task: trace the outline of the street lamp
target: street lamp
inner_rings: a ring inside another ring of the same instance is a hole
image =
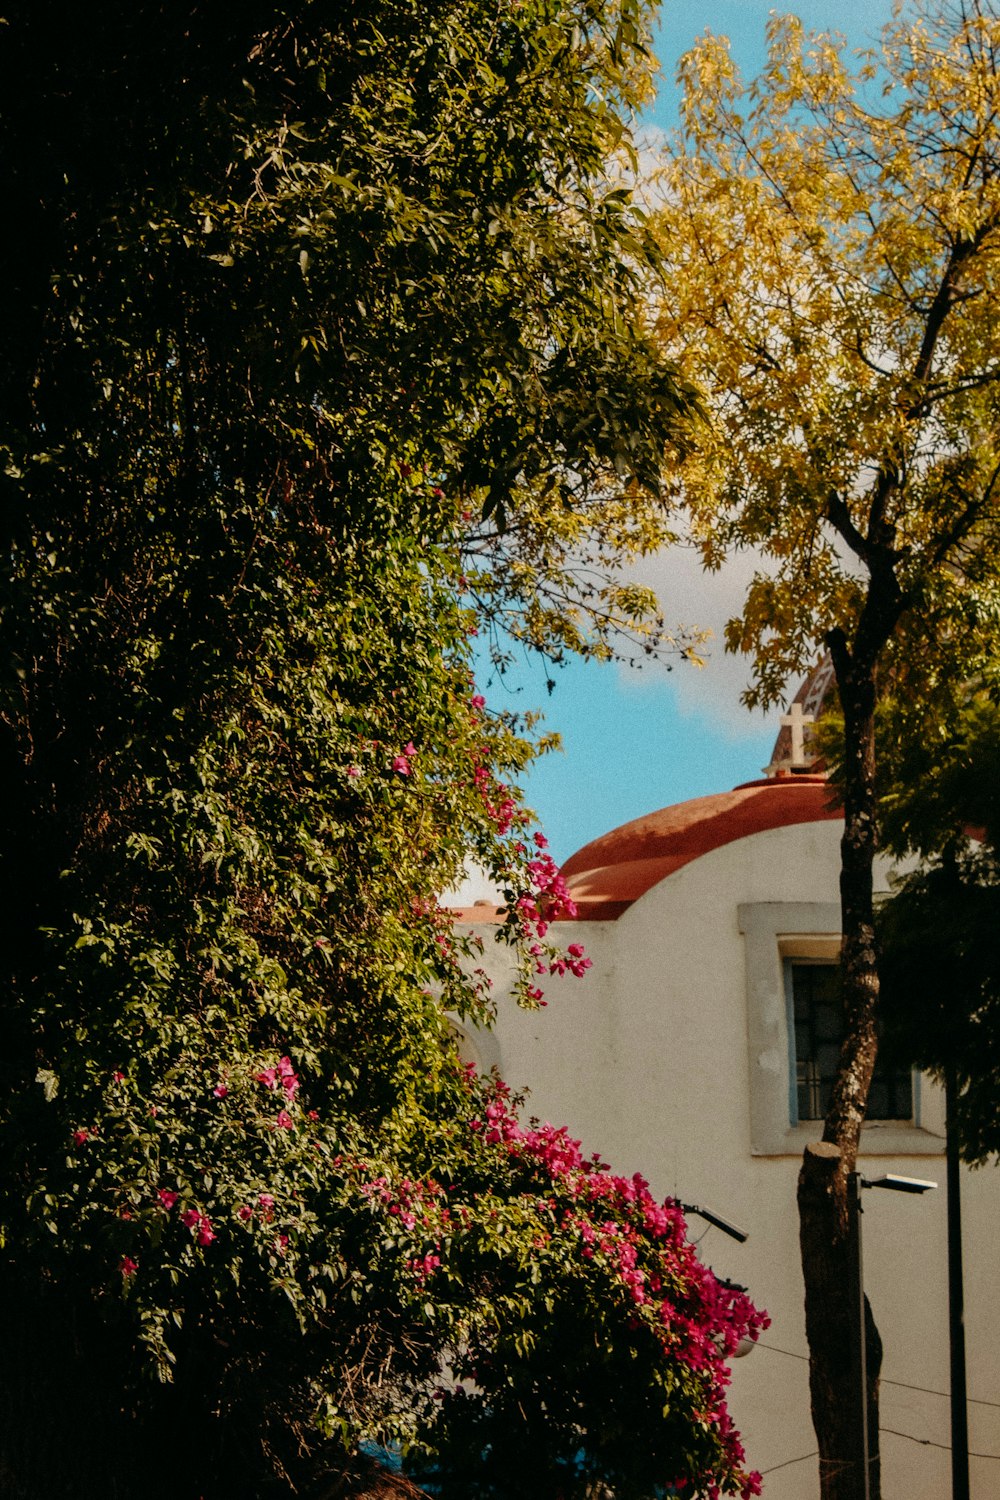
[[[686,1215],[693,1214],[703,1219],[729,1236],[741,1243],[745,1242],[749,1236],[748,1232],[735,1225],[713,1210],[694,1204],[680,1203],[679,1206]]]
[[[861,1189],[879,1188],[915,1194],[921,1194],[938,1186],[934,1181],[892,1174],[869,1180],[856,1171],[847,1175],[849,1232],[856,1250],[853,1258],[854,1292],[858,1312],[856,1342],[860,1397],[860,1459],[863,1482],[862,1492],[865,1500],[870,1500],[870,1454],[869,1435],[867,1361],[861,1218],[862,1211]]]
[[[862,1188],[882,1188],[914,1194],[921,1194],[927,1191],[938,1187],[938,1182],[931,1180],[927,1180],[892,1174],[886,1174],[879,1178],[870,1180],[862,1178],[861,1183]]]
[[[696,1215],[738,1242],[743,1244],[749,1237],[749,1233],[709,1208],[695,1204],[679,1203],[678,1205],[686,1215]],[[756,1345],[756,1339],[744,1336],[733,1352],[732,1358],[746,1357]],[[745,1292],[746,1288],[730,1281],[726,1278],[720,1278],[721,1283],[730,1288]]]
[[[970,1490],[964,1315],[960,1187],[960,1152],[956,1117],[958,1089],[955,1067],[951,1062],[945,1072],[946,1126],[947,1238],[948,1250],[950,1391],[951,1421],[952,1500],[969,1500]]]

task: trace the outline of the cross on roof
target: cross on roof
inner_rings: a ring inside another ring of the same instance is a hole
[[[805,727],[815,722],[815,716],[811,714],[804,714],[801,703],[793,702],[788,713],[780,719],[781,726],[789,726],[791,735],[791,752],[790,759],[793,766],[803,765],[807,763],[805,753]]]

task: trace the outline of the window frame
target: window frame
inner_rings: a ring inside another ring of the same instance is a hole
[[[739,929],[744,938],[751,1153],[765,1156],[800,1155],[806,1144],[818,1138],[820,1121],[798,1121],[794,1098],[794,1031],[791,1027],[785,977],[786,960],[810,959],[828,963],[839,958],[841,943],[839,903],[758,902],[741,904],[738,909]],[[913,1119],[866,1122],[862,1127],[861,1152],[865,1155],[940,1155],[944,1148],[943,1091],[913,1071]]]

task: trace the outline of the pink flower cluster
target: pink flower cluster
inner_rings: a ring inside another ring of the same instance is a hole
[[[392,771],[401,775],[408,776],[411,772],[411,762],[417,753],[416,748],[411,740],[399,754],[394,757],[391,763]]]
[[[593,965],[586,955],[582,944],[573,942],[563,954],[542,946],[542,941],[531,942],[531,938],[546,939],[551,922],[577,916],[577,909],[559,867],[546,851],[547,841],[540,832],[532,835],[538,852],[524,864],[532,889],[518,897],[514,905],[514,916],[522,941],[528,944],[528,952],[534,960],[535,974],[539,976],[572,974],[580,978]],[[543,990],[536,985],[527,987],[524,993],[529,1000],[544,1005]],[[521,855],[528,853],[523,843],[516,846]]]
[[[195,1231],[197,1243],[203,1247],[209,1246],[216,1237],[211,1221],[202,1211],[192,1206],[181,1213],[181,1222],[187,1227]],[[162,1187],[156,1195],[162,1207],[169,1212],[181,1201],[179,1191]]]
[[[426,1281],[441,1264],[440,1258],[435,1254],[428,1253],[421,1257],[413,1258],[407,1261],[407,1266],[415,1275],[417,1279],[421,1284]]]
[[[391,1217],[398,1217],[404,1228],[411,1231],[419,1224],[426,1228],[434,1223],[447,1222],[449,1215],[447,1208],[441,1208],[444,1191],[440,1184],[432,1179],[420,1180],[403,1179],[393,1188],[385,1176],[378,1176],[363,1184],[361,1190],[362,1197],[386,1206]]]
[[[549,854],[540,851],[536,858],[528,861],[526,867],[536,894],[536,903],[547,923],[564,917],[573,919],[578,913],[558,866]],[[539,935],[544,935],[544,927]]]
[[[642,1176],[618,1177],[596,1156],[585,1158],[578,1141],[552,1124],[520,1124],[509,1088],[496,1079],[482,1092],[472,1072],[468,1074],[470,1097],[481,1100],[481,1116],[468,1121],[479,1150],[499,1153],[510,1169],[509,1190],[535,1217],[532,1242],[536,1256],[546,1256],[555,1246],[563,1259],[567,1250],[619,1293],[622,1318],[627,1328],[647,1328],[669,1360],[681,1363],[698,1379],[703,1419],[715,1427],[745,1498],[759,1494],[759,1476],[745,1472],[743,1450],[726,1411],[727,1361],[743,1336],[756,1337],[769,1321],[740,1291],[715,1278],[688,1241],[683,1213],[675,1200],[656,1201]],[[441,1270],[448,1246],[466,1231],[481,1233],[483,1225],[496,1224],[502,1207],[495,1191],[465,1193],[457,1180],[446,1188],[435,1180],[391,1180],[360,1160],[338,1158],[338,1164],[357,1178],[359,1197],[406,1235],[404,1270],[418,1289]],[[508,1175],[490,1163],[485,1181],[503,1181]],[[704,1491],[710,1493],[713,1476],[705,1475]]]
[[[656,1333],[664,1349],[706,1379],[707,1413],[721,1434],[730,1459],[737,1468],[745,1457],[723,1403],[729,1376],[724,1364],[744,1336],[755,1339],[770,1322],[766,1314],[756,1309],[743,1292],[721,1281],[701,1262],[687,1240],[684,1216],[674,1199],[658,1203],[641,1175],[625,1178],[612,1174],[596,1156],[585,1161],[579,1144],[565,1129],[546,1124],[523,1128],[516,1117],[506,1085],[498,1082],[484,1112],[487,1120],[470,1122],[488,1145],[503,1147],[511,1158],[542,1168],[546,1178],[572,1200],[555,1214],[559,1230],[578,1235],[581,1258],[608,1269],[625,1292],[637,1318],[645,1320]],[[746,1497],[759,1494],[759,1476],[747,1475],[743,1492]]]
[[[523,940],[546,937],[550,922],[576,916],[577,908],[569,894],[564,878],[552,857],[544,852],[545,837],[536,833],[535,840],[540,852],[525,865],[533,890],[519,897],[514,905]],[[547,966],[541,962],[544,950],[537,943],[528,949],[536,959],[536,973],[564,974],[568,970],[579,977],[591,966],[591,961],[585,957],[582,946],[574,943],[563,957],[556,958]],[[542,990],[528,989],[529,999],[541,999]]]
[[[498,834],[503,837],[515,823],[523,818],[508,787],[500,783],[496,783],[484,765],[476,764],[473,771],[473,783],[478,790],[487,814],[495,825]]]
[[[551,958],[548,962],[544,961],[545,949],[538,943],[531,945],[529,951],[536,960],[535,970],[538,975],[563,975],[568,972],[579,978],[592,966],[592,960],[586,956],[583,946],[577,942],[568,945],[565,954]]]
[[[187,1227],[195,1231],[198,1245],[206,1248],[215,1240],[216,1236],[209,1218],[199,1210],[193,1207],[184,1211],[181,1216],[182,1223]]]
[[[263,1192],[258,1195],[257,1202],[259,1214],[262,1222],[267,1223],[273,1222],[275,1201],[273,1195]],[[255,1210],[253,1206],[247,1203],[240,1206],[237,1212],[238,1218],[246,1224],[254,1218]]]
[[[262,1070],[255,1075],[257,1082],[274,1091],[280,1088],[289,1104],[293,1102],[300,1085],[290,1059],[286,1056],[280,1059],[277,1065]],[[294,1128],[294,1120],[285,1107],[278,1111],[275,1121],[275,1128],[290,1130]]]
[[[371,1203],[376,1204],[408,1232],[421,1231],[435,1235],[432,1250],[406,1261],[406,1266],[422,1285],[440,1266],[440,1237],[451,1229],[452,1213],[446,1202],[443,1187],[432,1179],[420,1180],[402,1179],[394,1188],[384,1176],[379,1176],[361,1184],[361,1195]]]
[[[298,1080],[290,1058],[282,1058],[276,1068],[266,1068],[256,1075],[256,1082],[261,1083],[268,1089],[283,1089],[286,1099],[290,1103],[298,1093]]]

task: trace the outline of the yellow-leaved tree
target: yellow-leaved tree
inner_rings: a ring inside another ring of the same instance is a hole
[[[663,169],[659,233],[670,271],[657,324],[667,352],[706,393],[715,435],[678,470],[677,497],[711,567],[733,549],[755,547],[765,557],[726,642],[754,659],[752,702],[769,702],[825,648],[832,656],[845,724],[844,812],[841,879],[845,1040],[821,1143],[805,1151],[798,1192],[813,1411],[825,1500],[879,1495],[877,1385],[880,1344],[869,1315],[869,1453],[859,1447],[860,1403],[852,1397],[847,1196],[877,1050],[878,981],[872,907],[872,865],[876,849],[875,708],[890,672],[931,703],[948,674],[975,674],[977,657],[996,651],[1000,590],[1000,8],[994,0],[939,0],[897,11],[874,51],[850,56],[841,37],[808,35],[793,17],[770,20],[768,65],[752,85],[740,80],[724,40],[707,37],[683,60],[684,121]]]

